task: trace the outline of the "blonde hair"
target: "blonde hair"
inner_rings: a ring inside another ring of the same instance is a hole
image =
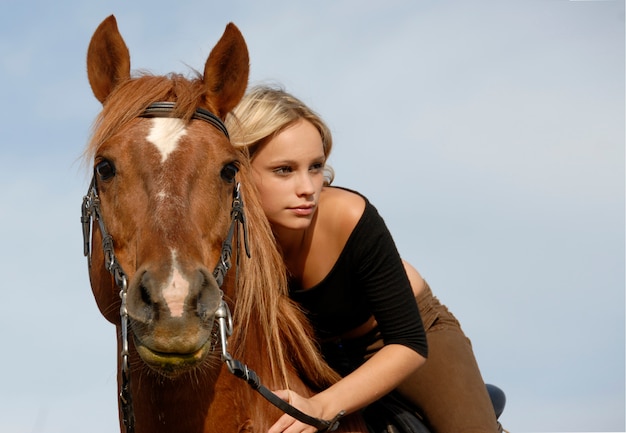
[[[251,87],[238,105],[226,116],[225,123],[230,135],[231,142],[234,146],[246,149],[250,158],[254,160],[254,155],[262,145],[291,125],[301,119],[309,121],[319,132],[322,140],[326,162],[332,149],[332,136],[330,130],[321,117],[303,102],[281,88],[264,85]],[[330,185],[334,178],[334,173],[331,167],[326,164],[324,169],[326,185]]]

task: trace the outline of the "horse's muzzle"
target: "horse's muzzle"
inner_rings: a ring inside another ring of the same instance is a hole
[[[185,272],[175,265],[166,272],[153,271],[146,267],[137,272],[128,290],[128,312],[130,319],[130,331],[134,338],[135,347],[142,360],[154,370],[167,376],[176,375],[200,365],[215,346],[217,333],[214,316],[222,300],[222,293],[212,275],[204,268],[198,268],[191,272]]]

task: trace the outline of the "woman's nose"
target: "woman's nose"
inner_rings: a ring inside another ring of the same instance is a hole
[[[309,196],[314,194],[315,192],[314,184],[313,180],[308,172],[302,174],[298,177],[297,194],[303,196]]]

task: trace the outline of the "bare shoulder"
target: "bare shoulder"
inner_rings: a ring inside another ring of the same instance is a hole
[[[333,187],[324,187],[320,195],[316,214],[308,232],[310,237],[304,265],[301,275],[302,286],[306,288],[314,286],[322,281],[335,266],[357,224],[361,218],[365,209],[365,199],[356,193]]]
[[[322,224],[328,228],[336,234],[342,234],[349,235],[357,224],[362,216],[365,209],[365,199],[358,194],[344,189],[332,187],[325,187],[320,196],[320,216],[324,223]]]

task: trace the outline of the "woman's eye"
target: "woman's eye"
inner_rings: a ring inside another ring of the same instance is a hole
[[[286,175],[292,172],[292,171],[291,167],[287,166],[281,166],[283,167],[278,167],[273,170],[274,173],[278,175]]]
[[[324,164],[322,163],[314,163],[310,168],[311,171],[316,172],[322,171],[324,167]]]
[[[238,166],[234,163],[230,163],[225,165],[222,169],[220,174],[222,178],[223,179],[228,182],[231,183],[233,182],[238,171]]]
[[[96,165],[95,170],[101,180],[104,181],[111,179],[115,176],[116,172],[114,164],[110,161],[105,159],[100,162]]]

